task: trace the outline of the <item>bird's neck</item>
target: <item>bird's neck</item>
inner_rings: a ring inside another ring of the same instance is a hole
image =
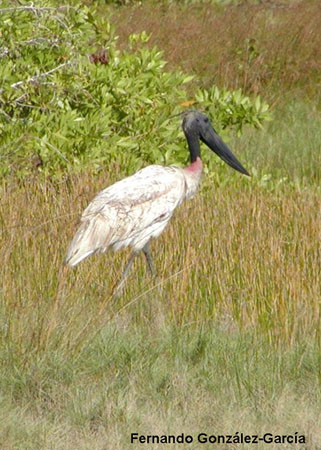
[[[191,198],[196,194],[201,177],[202,173],[202,162],[199,156],[197,159],[184,169],[183,170],[186,185],[185,198],[187,199]]]
[[[194,135],[188,135],[186,136],[187,140],[190,154],[190,159],[191,163],[194,163],[199,157],[200,159],[200,147],[199,140],[198,136]]]

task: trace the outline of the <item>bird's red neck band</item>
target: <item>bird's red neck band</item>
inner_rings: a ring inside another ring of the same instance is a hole
[[[191,163],[187,168],[186,166],[186,170],[193,173],[201,171],[203,165],[200,157],[197,157],[195,161]]]

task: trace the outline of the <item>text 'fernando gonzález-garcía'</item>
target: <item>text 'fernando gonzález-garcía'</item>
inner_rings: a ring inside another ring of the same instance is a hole
[[[201,444],[205,443],[220,444],[257,444],[261,443],[270,444],[306,444],[306,437],[296,432],[294,434],[280,435],[267,432],[261,435],[251,435],[240,432],[236,432],[233,434],[225,434],[227,435],[216,434],[199,433],[196,435],[192,435],[183,433],[176,435],[145,435],[137,433],[131,433],[130,438],[130,443],[151,444],[189,444],[196,442]]]

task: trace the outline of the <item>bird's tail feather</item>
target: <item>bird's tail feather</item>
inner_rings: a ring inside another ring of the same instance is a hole
[[[111,230],[102,216],[96,216],[92,219],[84,220],[77,231],[68,248],[65,260],[65,264],[67,264],[71,267],[73,267],[89,256],[97,252],[104,252],[107,248],[110,241]]]

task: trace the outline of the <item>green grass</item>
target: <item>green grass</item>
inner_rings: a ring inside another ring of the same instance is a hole
[[[286,181],[302,185],[311,185],[320,186],[321,182],[320,176],[321,156],[320,150],[321,134],[321,120],[319,106],[301,98],[295,100],[290,95],[288,100],[284,99],[284,105],[275,111],[273,121],[267,124],[261,132],[249,130],[240,138],[235,139],[230,143],[241,152],[245,154],[246,160],[261,174],[270,174],[276,182]]]
[[[188,326],[181,328],[155,323],[150,327],[124,322],[128,318],[126,313],[118,322],[108,326],[79,352],[51,351],[30,359],[22,368],[20,363],[9,358],[7,366],[1,370],[1,390],[6,393],[1,403],[2,421],[0,440],[2,448],[33,449],[60,448],[70,449],[131,448],[130,433],[151,434],[191,434],[195,436],[200,432],[226,434],[240,431],[251,434],[275,433],[292,434],[296,431],[307,436],[311,449],[320,445],[320,382],[318,368],[320,361],[319,349],[312,344],[296,344],[290,349],[285,347],[273,348],[257,335],[234,330],[227,333],[225,324],[214,322],[207,326]]]

